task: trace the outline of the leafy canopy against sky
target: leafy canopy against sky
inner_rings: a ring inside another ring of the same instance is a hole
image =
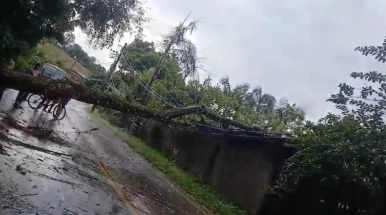
[[[192,36],[192,40],[197,46],[199,55],[206,58],[203,63],[216,83],[223,76],[229,76],[232,83],[238,84],[245,82],[263,87],[267,93],[280,97],[286,97],[305,109],[310,120],[315,120],[323,116],[329,111],[334,111],[333,104],[325,102],[331,93],[335,93],[340,82],[351,81],[349,75],[352,71],[365,72],[371,70],[377,70],[382,71],[382,64],[353,51],[358,45],[377,45],[382,43],[385,31],[376,24],[386,19],[386,3],[381,0],[363,1],[359,0],[323,1],[314,0],[276,1],[250,0],[198,0],[194,1],[182,0],[165,0],[159,1],[149,0],[147,15],[153,20],[145,26],[144,33],[147,41],[160,41],[161,35],[167,32],[169,27],[177,25],[192,10],[191,19],[202,19],[197,30]],[[86,36],[76,29],[76,41],[91,55],[96,57],[105,67],[109,66],[108,62],[112,61],[109,57],[109,50],[94,50],[87,43]],[[126,35],[120,43],[131,42],[132,36]],[[203,79],[208,75],[204,72],[200,75]]]

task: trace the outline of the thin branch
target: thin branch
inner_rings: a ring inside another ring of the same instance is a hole
[[[354,96],[350,97],[347,98],[354,99],[359,99],[368,101],[377,102],[386,102],[386,100],[381,100],[373,98],[375,99],[371,99],[365,98]]]

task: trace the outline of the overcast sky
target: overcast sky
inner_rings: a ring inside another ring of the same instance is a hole
[[[165,33],[170,26],[177,25],[191,11],[191,20],[200,18],[201,22],[192,37],[193,42],[197,45],[199,55],[206,58],[204,65],[215,81],[224,76],[229,76],[233,85],[247,82],[253,86],[260,85],[265,93],[269,93],[279,98],[284,97],[304,108],[308,119],[315,120],[323,116],[328,112],[334,110],[333,106],[325,101],[329,95],[338,91],[337,84],[351,80],[349,74],[353,71],[365,71],[374,70],[383,71],[384,65],[369,57],[364,57],[353,51],[356,46],[363,45],[381,45],[386,34],[386,28],[382,25],[386,19],[386,3],[382,0],[373,0],[369,1],[361,0],[296,0],[292,1],[262,0],[148,0],[147,5],[149,9],[147,15],[153,19],[146,27],[145,34],[148,41],[159,41],[161,33]],[[87,44],[85,35],[76,29],[76,42],[82,46],[89,54],[96,57],[105,67],[109,67],[109,50],[94,50]],[[126,36],[122,43],[131,41],[130,36]],[[201,79],[205,78],[208,74],[202,73]]]

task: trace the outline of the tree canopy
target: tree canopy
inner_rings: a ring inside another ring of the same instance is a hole
[[[64,39],[63,33],[74,30],[74,27],[79,27],[87,34],[94,45],[101,47],[106,47],[111,46],[117,36],[121,36],[126,32],[142,32],[142,25],[146,20],[142,3],[140,0],[120,0],[112,1],[96,0],[92,1],[82,0],[76,0],[72,1],[66,0],[20,0],[16,1],[12,0],[5,0],[0,10],[0,39],[1,43],[0,50],[0,57],[9,56],[14,57],[26,50],[35,46],[42,38],[55,38],[62,42]]]

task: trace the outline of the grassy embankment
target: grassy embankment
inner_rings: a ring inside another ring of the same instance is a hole
[[[49,62],[57,66],[58,66],[64,70],[68,70],[72,67],[74,63],[74,59],[66,53],[66,52],[52,44],[47,42],[48,43],[42,43],[38,44],[37,48],[39,52],[41,52]],[[81,64],[77,62],[74,67],[74,70],[78,71],[84,75],[89,76],[90,72],[90,71]]]
[[[106,116],[96,111],[92,113],[88,110],[89,115],[97,122],[103,125],[125,142],[133,149],[151,163],[155,168],[159,170],[170,180],[198,202],[210,210],[213,214],[222,215],[245,215],[245,212],[230,204],[224,201],[222,197],[212,189],[206,185],[204,185],[192,176],[180,169],[172,162],[167,159],[159,152],[151,148],[137,138],[132,136],[120,128],[108,121]]]

